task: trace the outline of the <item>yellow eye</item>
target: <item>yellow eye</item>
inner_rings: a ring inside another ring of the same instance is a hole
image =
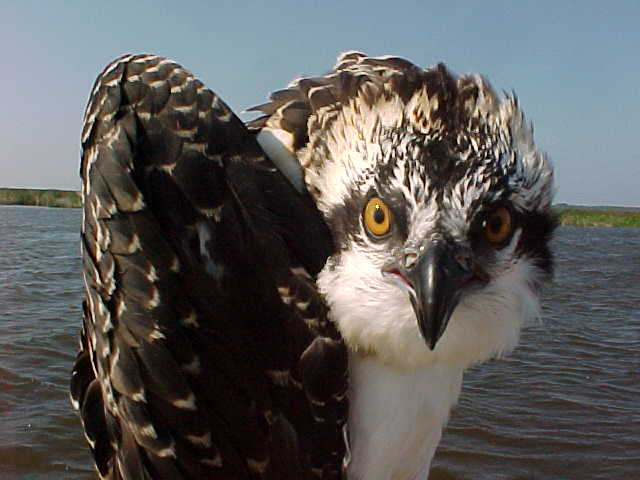
[[[370,234],[377,237],[383,236],[389,232],[391,225],[392,216],[390,210],[384,202],[379,197],[374,197],[370,199],[365,207],[363,214],[363,218],[365,226]]]
[[[483,223],[484,235],[487,241],[493,244],[499,244],[508,239],[512,231],[513,225],[510,211],[504,207],[499,207],[489,214]]]

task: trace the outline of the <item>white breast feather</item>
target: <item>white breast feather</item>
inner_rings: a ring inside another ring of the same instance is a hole
[[[519,237],[517,232],[496,261],[505,271],[482,289],[465,297],[457,307],[442,338],[434,351],[427,349],[418,329],[416,319],[407,294],[382,275],[374,255],[356,247],[347,250],[327,265],[319,275],[318,286],[329,304],[332,317],[350,349],[350,410],[349,427],[352,456],[349,472],[356,479],[412,479],[420,472],[428,472],[431,461],[450,411],[457,400],[464,370],[471,365],[508,352],[516,346],[522,324],[538,316],[539,304],[531,283],[534,270],[525,256],[517,256],[515,250]]]

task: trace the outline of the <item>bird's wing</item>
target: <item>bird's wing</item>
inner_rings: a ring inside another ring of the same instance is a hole
[[[347,412],[346,386],[347,364],[345,348],[332,324],[326,320],[327,310],[312,281],[332,250],[329,232],[307,193],[298,193],[265,156],[253,136],[221,100],[183,68],[169,60],[150,55],[126,56],[110,64],[96,80],[85,114],[82,142],[83,223],[82,248],[86,293],[81,347],[71,379],[71,400],[79,410],[99,474],[107,478],[269,478],[339,478],[345,449],[342,434]]]

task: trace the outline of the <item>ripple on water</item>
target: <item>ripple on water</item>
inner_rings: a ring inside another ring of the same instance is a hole
[[[430,480],[471,479],[475,480],[516,479],[633,479],[640,469],[640,332],[640,231],[627,229],[583,229],[562,226],[555,242],[557,271],[555,283],[544,292],[543,322],[530,326],[522,335],[521,346],[510,357],[471,369],[466,376],[459,406],[455,409],[436,456]],[[80,210],[0,207],[0,306],[0,413],[0,477],[86,479],[92,470],[88,450],[81,433],[80,424],[68,401],[68,376],[75,354],[80,325],[82,290],[78,252]]]

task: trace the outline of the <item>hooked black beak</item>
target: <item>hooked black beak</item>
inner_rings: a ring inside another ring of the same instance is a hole
[[[411,253],[405,254],[404,266],[401,270],[404,277],[411,287],[409,294],[421,335],[432,351],[444,333],[452,314],[459,302],[462,288],[474,278],[474,274],[464,267],[456,258],[456,251],[450,244],[443,240],[436,240],[430,244],[426,250],[418,255]]]

